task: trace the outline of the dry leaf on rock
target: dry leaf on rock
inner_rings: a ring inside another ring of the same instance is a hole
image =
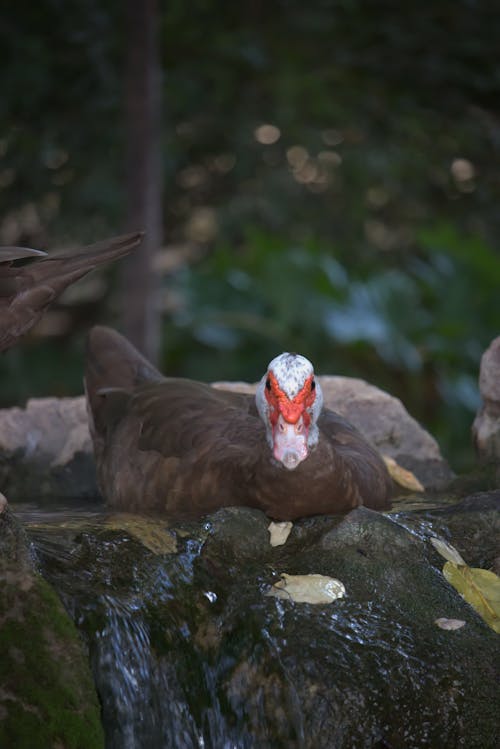
[[[285,544],[292,529],[293,523],[289,521],[277,522],[272,521],[268,526],[268,530],[270,534],[270,545],[274,547]]]
[[[177,546],[176,539],[173,533],[162,525],[160,521],[125,513],[120,513],[107,518],[103,524],[106,529],[123,530],[127,532],[144,546],[155,554],[159,555],[177,552]]]
[[[292,575],[286,573],[282,573],[281,580],[274,584],[266,594],[267,595],[296,602],[300,602],[316,604],[328,604],[345,595],[345,587],[342,582],[334,578],[318,574]]]
[[[452,545],[447,543],[441,539],[435,537],[431,537],[430,541],[436,550],[442,557],[451,562],[457,565],[466,565],[466,563],[458,551]]]
[[[465,565],[458,565],[448,560],[443,569],[443,573],[446,578],[464,598],[480,615],[495,632],[500,633],[500,579],[494,572],[480,568],[472,568]]]
[[[467,623],[463,620],[446,618],[442,617],[437,619],[433,622],[440,628],[444,630],[451,630],[449,631],[460,629]]]
[[[399,465],[393,458],[386,455],[381,455],[384,461],[390,475],[395,482],[402,487],[408,490],[418,492],[424,492],[424,487],[413,473]]]
[[[491,571],[480,568],[472,568],[467,565],[458,551],[451,545],[435,537],[429,538],[436,551],[447,560],[443,568],[443,573],[446,579],[476,611],[496,633],[500,633],[500,577]]]
[[[472,568],[468,566],[458,551],[451,545],[442,540],[432,536],[430,540],[437,552],[447,560],[443,568],[443,573],[446,579],[476,611],[496,633],[500,633],[500,577],[491,571],[480,568]]]

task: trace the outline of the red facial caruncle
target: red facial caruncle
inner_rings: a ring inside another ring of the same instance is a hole
[[[308,436],[311,417],[309,411],[313,404],[316,397],[315,385],[313,373],[306,378],[302,387],[293,397],[289,397],[279,384],[277,379],[273,372],[269,371],[266,381],[265,390],[265,397],[269,407],[268,417],[272,428],[274,457],[288,469],[293,470],[308,454]]]
[[[273,372],[268,372],[266,384],[265,395],[266,399],[270,406],[269,417],[273,426],[277,423],[279,414],[281,413],[285,421],[291,424],[295,424],[302,415],[306,429],[309,425],[310,421],[310,416],[308,410],[314,402],[316,395],[315,390],[314,375],[312,374],[306,379],[302,388],[293,398],[289,398],[282,388],[279,385],[276,377]]]

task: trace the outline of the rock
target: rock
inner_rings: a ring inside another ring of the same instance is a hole
[[[26,535],[5,502],[0,515],[0,670],[2,677],[0,692],[0,746],[27,749],[34,747],[56,747],[100,749],[104,746],[99,704],[80,636],[53,589],[34,569]]]
[[[500,336],[492,341],[489,347],[483,355],[481,360],[479,381],[480,391],[483,398],[487,403],[495,403],[500,404]]]
[[[458,548],[466,563],[470,566],[482,567],[486,569],[495,568],[499,558],[500,540],[500,490],[475,493],[450,506],[428,511],[434,532],[445,538],[452,537],[454,546]]]
[[[399,465],[413,472],[426,489],[444,489],[455,476],[441,454],[437,443],[432,436],[419,425],[408,413],[399,399],[360,379],[336,376],[319,376],[325,399],[325,405],[341,414],[359,429],[361,433],[373,443],[382,454],[394,459]],[[236,383],[218,382],[214,386],[224,389],[232,389],[243,392],[255,392],[256,385],[250,385],[246,383]]]
[[[99,496],[97,487],[91,440],[88,428],[85,397],[72,398],[45,398],[29,400],[25,408],[13,408],[0,411],[0,485],[11,501],[50,499],[95,498]]]
[[[341,749],[345,747],[466,747],[470,749],[495,749],[498,728],[497,671],[498,637],[443,577],[443,561],[428,539],[440,531],[472,565],[487,547],[493,553],[498,525],[493,524],[500,494],[485,494],[446,508],[384,515],[361,507],[344,517],[315,517],[296,522],[285,544],[274,548],[269,541],[268,520],[259,510],[225,507],[201,522],[170,527],[177,536],[177,552],[155,555],[124,531],[105,529],[97,517],[94,528],[72,529],[63,521],[57,529],[52,518],[45,532],[39,521],[30,533],[46,576],[52,581],[89,641],[96,682],[101,696],[107,748],[169,746],[190,749],[201,746],[309,749]],[[290,575],[319,575],[337,578],[345,587],[345,596],[322,605],[275,599],[267,594],[285,570]],[[460,628],[444,630],[435,621],[444,619],[465,622]]]
[[[491,462],[500,465],[500,336],[494,339],[482,357],[480,366],[479,387],[483,403],[473,423],[472,430],[474,442],[479,456],[484,462]],[[500,486],[500,469],[497,474],[498,485]]]

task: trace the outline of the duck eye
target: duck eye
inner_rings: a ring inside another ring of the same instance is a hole
[[[311,387],[310,385],[311,390],[315,390],[316,386],[316,384],[314,378],[311,382]]]
[[[271,390],[271,383],[270,378],[267,378],[265,385],[267,390]]]

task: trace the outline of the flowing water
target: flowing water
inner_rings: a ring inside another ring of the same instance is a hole
[[[40,571],[54,586],[85,640],[101,704],[107,749],[260,749],[279,747],[378,747],[449,746],[453,743],[434,744],[438,735],[453,737],[461,700],[467,701],[462,672],[444,643],[445,667],[433,670],[428,637],[416,634],[412,611],[382,588],[379,597],[373,586],[330,606],[293,605],[264,595],[271,581],[283,570],[294,571],[297,546],[254,554],[250,549],[236,549],[225,536],[217,547],[211,522],[169,529],[165,522],[110,515],[100,507],[40,509],[26,505],[15,509],[28,531]],[[449,524],[450,499],[412,498],[396,505],[391,515],[400,531],[424,545],[432,534],[455,541],[456,534]],[[300,564],[309,573],[316,562],[323,572],[325,563],[315,549],[314,539],[325,534],[304,520],[305,531],[313,533]],[[491,562],[495,541],[467,546],[473,564]],[[333,533],[341,519],[324,520]],[[428,573],[439,587],[436,568]],[[406,714],[406,720],[394,720],[395,713]],[[367,552],[358,548],[361,565]],[[437,711],[442,725],[435,731]],[[245,534],[251,544],[252,529]]]

